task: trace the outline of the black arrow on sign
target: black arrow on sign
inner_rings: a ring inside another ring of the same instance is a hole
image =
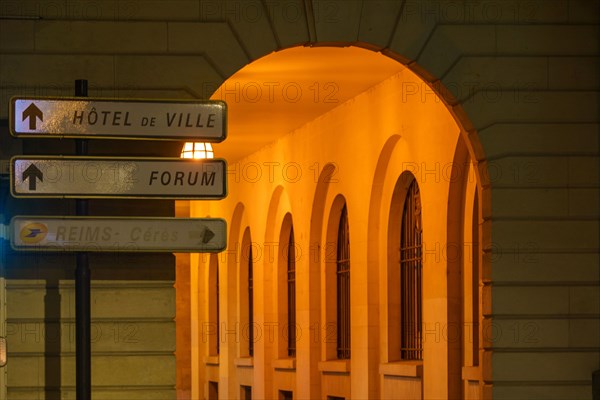
[[[29,130],[35,130],[36,128],[37,117],[43,122],[43,114],[41,110],[32,102],[22,113],[22,120],[25,121],[29,117]]]
[[[22,180],[24,181],[29,178],[29,190],[31,191],[35,191],[36,189],[36,179],[39,179],[41,183],[42,181],[43,183],[43,174],[33,163],[23,172],[22,176]]]
[[[206,244],[215,236],[215,233],[208,228],[209,227],[204,227],[204,230],[198,231],[190,231],[188,236],[192,239],[201,239],[201,243]]]
[[[206,229],[203,236],[203,240],[202,240],[204,244],[208,243],[215,235],[210,229],[206,228]]]

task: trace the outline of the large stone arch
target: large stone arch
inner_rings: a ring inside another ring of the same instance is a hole
[[[440,95],[461,125],[470,158],[476,161],[481,185],[480,201],[485,269],[483,278],[486,282],[482,310],[488,317],[498,314],[509,315],[515,321],[523,321],[527,313],[511,305],[510,297],[515,294],[525,302],[534,291],[536,296],[567,296],[558,283],[562,278],[587,285],[582,279],[558,269],[558,263],[550,260],[554,241],[530,230],[515,238],[511,233],[539,219],[553,219],[556,211],[569,220],[573,214],[559,198],[572,190],[566,188],[575,182],[575,191],[582,194],[585,186],[598,186],[598,177],[582,180],[558,172],[549,174],[545,171],[553,163],[574,166],[579,173],[586,175],[597,163],[597,153],[586,155],[586,146],[597,146],[597,93],[593,87],[598,72],[576,81],[566,77],[565,71],[585,71],[598,63],[588,57],[597,52],[597,45],[572,46],[558,38],[582,41],[598,32],[598,11],[588,3],[568,4],[569,16],[561,15],[559,8],[547,10],[539,3],[495,3],[496,14],[486,14],[485,5],[467,16],[466,8],[455,18],[434,9],[431,19],[418,10],[411,12],[392,2],[349,2],[343,20],[327,19],[328,13],[342,2],[329,2],[330,7],[320,13],[308,5],[307,29],[296,26],[293,34],[282,40],[283,24],[275,18],[271,21],[275,44],[267,52],[295,45],[356,45],[379,51],[402,62],[424,79],[426,85],[417,89],[415,96],[428,96],[429,90]],[[539,385],[557,381],[548,375],[520,369],[518,377],[508,369],[488,370],[483,379],[487,384],[484,396],[526,397],[539,392]],[[575,235],[562,246],[560,260],[574,248],[593,253],[599,248],[584,237],[597,238],[597,227],[593,216],[587,215],[584,222],[543,222],[555,236],[565,229]],[[540,355],[533,342],[528,344],[508,345],[508,352],[493,358],[491,353],[484,353],[484,362],[488,365],[507,362],[531,355],[558,365],[564,360],[557,354]],[[545,282],[546,289],[519,290],[521,284],[529,288],[537,280],[528,273],[507,265],[507,254],[512,254],[519,259],[532,261],[541,275],[547,262],[553,276],[536,278]],[[578,379],[554,383],[552,389],[567,394],[572,390],[589,396],[590,370],[582,371]],[[548,201],[537,188],[546,184],[555,187],[552,200],[557,208],[536,210],[534,204]],[[581,269],[590,272],[597,260],[593,257],[581,256],[585,264]],[[514,195],[528,207],[525,211],[515,203],[511,206],[503,200]],[[574,134],[576,138],[562,137],[557,122]],[[571,318],[558,316],[550,318],[564,323]],[[532,309],[534,313],[548,313],[542,306]],[[493,279],[500,279],[501,287],[493,289]],[[540,334],[549,340],[552,334],[546,330]],[[502,383],[493,393],[491,382]],[[487,341],[488,350],[500,342]],[[587,200],[593,202],[597,195],[585,195]],[[492,203],[497,193],[503,198]],[[515,80],[515,76],[526,76],[525,80]],[[550,140],[544,139],[544,131],[550,135]],[[542,21],[549,26],[534,26]],[[565,105],[559,110],[555,107],[558,103]],[[491,163],[494,174],[487,172]]]

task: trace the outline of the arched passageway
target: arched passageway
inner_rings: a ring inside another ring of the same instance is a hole
[[[215,382],[224,397],[250,392],[260,398],[277,398],[281,393],[300,398],[334,397],[391,398],[399,393],[425,398],[480,398],[483,390],[479,341],[482,245],[464,241],[481,238],[481,209],[472,200],[483,188],[473,153],[475,134],[468,135],[459,120],[432,87],[399,62],[361,48],[302,47],[271,54],[241,69],[215,91],[213,98],[227,101],[230,110],[229,137],[224,143],[212,145],[217,156],[229,157],[229,198],[218,202],[192,202],[192,215],[230,215],[233,205],[244,203],[244,217],[252,231],[255,253],[254,312],[258,317],[253,327],[254,355],[231,351],[215,365],[197,365],[197,391],[204,392]],[[294,356],[281,356],[278,344],[288,338],[290,327],[282,325],[281,308],[275,307],[289,288],[277,277],[283,252],[289,251],[279,237],[285,220],[293,219],[295,269],[295,327],[297,351]],[[414,217],[419,213],[419,249],[410,254],[418,259],[414,272],[402,273],[404,235],[400,227]],[[336,283],[336,262],[339,267],[340,212],[344,217],[349,256],[344,287]],[[246,316],[244,296],[219,289],[220,297],[239,302],[237,309],[220,319],[242,323]],[[239,272],[228,278],[243,281],[244,244],[230,243],[225,258],[235,257]],[[419,189],[418,207],[402,211],[410,181]],[[230,291],[240,291],[241,286],[226,285]],[[226,337],[220,346],[234,346]],[[203,354],[205,345],[198,343],[199,354]],[[345,306],[349,316],[340,319]],[[249,329],[238,327],[241,336]],[[474,244],[478,251],[466,253]],[[469,282],[462,279],[468,269]]]

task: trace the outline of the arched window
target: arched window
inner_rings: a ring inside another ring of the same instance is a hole
[[[287,317],[288,335],[287,351],[289,357],[296,357],[296,292],[295,269],[295,250],[294,233],[293,226],[290,230],[287,253]]]
[[[479,222],[478,195],[475,187],[474,193],[467,201],[465,209],[465,214],[471,210],[470,215],[465,215],[465,221],[464,234],[465,238],[462,276],[463,280],[462,288],[463,312],[462,318],[463,334],[463,362],[464,366],[479,366],[479,286]]]
[[[471,257],[473,261],[471,286],[472,294],[472,326],[471,335],[473,343],[472,348],[472,365],[479,366],[479,281],[479,211],[479,204],[477,191],[474,193],[474,200],[472,222],[472,244],[471,248],[472,250]]]
[[[248,353],[250,357],[253,357],[254,349],[254,325],[253,302],[253,261],[252,246],[249,247],[247,264],[248,268],[247,283],[248,291],[247,289],[248,297],[247,299],[248,303]]]
[[[349,359],[351,346],[350,340],[351,336],[350,315],[350,254],[348,218],[346,205],[344,205],[341,212],[338,230],[336,261],[336,269],[337,277],[336,281],[337,295],[337,359]]]
[[[421,212],[421,204],[419,188],[415,179],[408,188],[402,214],[401,225],[400,252],[400,355],[401,360],[421,360],[423,347],[422,338],[422,239]]]
[[[246,228],[242,240],[242,245],[239,269],[239,279],[238,283],[240,292],[239,295],[239,319],[241,330],[241,335],[243,339],[240,343],[239,350],[240,357],[253,357],[254,349],[254,311],[253,288],[253,249],[250,232],[250,228]]]
[[[218,355],[220,351],[220,333],[219,304],[219,271],[218,258],[217,254],[211,254],[209,259],[208,282],[208,295],[209,297],[208,302],[209,324],[215,329],[210,329],[209,342],[209,355],[214,356]]]

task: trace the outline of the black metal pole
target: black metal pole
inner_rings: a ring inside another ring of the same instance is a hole
[[[91,326],[90,273],[88,256],[88,252],[76,252],[76,259],[75,286],[76,308],[76,400],[91,400]],[[88,80],[75,80],[75,96],[88,97]],[[76,216],[84,216],[88,215],[88,200],[76,199]],[[86,139],[76,139],[76,154],[79,156],[85,156],[88,152]]]

